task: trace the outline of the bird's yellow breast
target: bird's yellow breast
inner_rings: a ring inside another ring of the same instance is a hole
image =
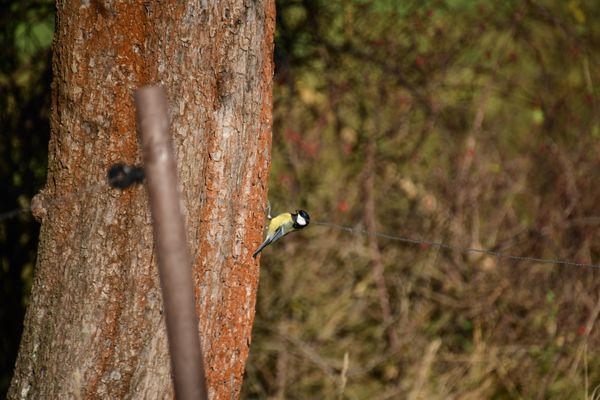
[[[271,219],[267,232],[267,236],[269,237],[273,235],[278,228],[282,225],[287,225],[285,224],[293,225],[293,222],[292,217],[290,213],[282,213]]]

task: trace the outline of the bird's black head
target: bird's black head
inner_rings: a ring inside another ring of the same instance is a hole
[[[310,217],[308,213],[306,211],[302,210],[297,210],[296,213],[292,214],[292,216],[294,223],[293,225],[295,229],[301,229],[307,226],[310,222]]]

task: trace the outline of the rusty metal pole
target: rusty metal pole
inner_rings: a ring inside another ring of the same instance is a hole
[[[154,233],[165,314],[175,394],[177,400],[207,399],[206,385],[195,304],[193,278],[178,190],[176,166],[169,129],[166,96],[164,90],[158,86],[147,86],[138,90],[135,95],[138,126],[143,154],[143,162],[151,211],[153,219]]]

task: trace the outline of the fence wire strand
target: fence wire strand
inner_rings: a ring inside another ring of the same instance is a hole
[[[574,267],[600,269],[600,264],[574,262],[568,260],[544,258],[525,256],[518,256],[488,249],[455,246],[439,241],[407,237],[378,232],[372,235],[388,240],[424,246],[463,253],[472,253],[488,255],[501,259],[505,259],[520,262],[525,262]],[[330,228],[354,234],[369,236],[369,232],[365,229],[337,224],[324,221],[316,221],[311,224]],[[46,206],[49,207],[66,199],[75,195],[94,191],[101,187],[111,188],[106,183],[99,185],[94,185],[82,190],[62,196],[57,197],[53,200],[47,201]],[[15,209],[0,213],[0,223],[17,217],[26,213],[31,213],[31,207],[21,207]]]
[[[421,245],[463,253],[476,253],[488,255],[501,259],[502,258],[517,261],[545,264],[549,264],[600,269],[600,264],[581,263],[558,259],[551,259],[523,256],[516,256],[492,250],[485,249],[455,246],[438,241],[434,241],[423,239],[417,239],[376,232],[374,236],[390,240],[412,244]],[[317,221],[312,224],[331,228],[355,234],[359,234],[369,236],[370,234],[366,229],[350,227],[323,221]]]

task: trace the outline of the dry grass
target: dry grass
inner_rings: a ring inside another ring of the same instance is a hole
[[[472,13],[453,13],[433,5],[431,16],[424,6],[394,18],[347,7],[343,26],[354,20],[351,36],[331,37],[339,14],[327,8],[311,20],[315,42],[302,42],[304,52],[316,51],[318,62],[281,67],[277,76],[273,162],[270,196],[275,210],[302,207],[315,219],[408,237],[441,240],[454,246],[492,248],[509,254],[597,262],[600,191],[597,183],[600,145],[594,130],[600,120],[595,94],[585,97],[585,65],[593,71],[588,76],[600,76],[600,57],[591,45],[600,35],[590,28],[580,37],[571,30],[568,10],[526,1],[512,9],[481,7]],[[257,315],[243,398],[317,399],[322,398],[371,399],[600,399],[600,362],[595,355],[600,339],[596,322],[600,311],[600,270],[519,262],[376,239],[320,226],[313,226],[270,247],[263,256]],[[575,42],[588,61],[570,52]],[[286,4],[280,4],[282,19],[287,15]]]

